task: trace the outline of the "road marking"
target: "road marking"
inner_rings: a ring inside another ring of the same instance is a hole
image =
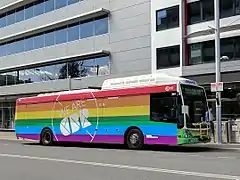
[[[230,157],[218,157],[216,158],[223,159],[230,159]]]
[[[135,166],[127,165],[110,164],[106,163],[93,162],[87,161],[73,160],[63,159],[59,159],[44,157],[24,156],[24,155],[4,154],[0,154],[0,157],[7,157],[25,159],[35,160],[48,161],[58,162],[69,163],[96,166],[114,168],[124,169],[135,170],[153,172],[158,172],[163,173],[180,175],[189,176],[203,177],[208,178],[219,179],[238,180],[240,179],[240,176],[236,176],[221,174],[205,173],[195,172],[185,171],[166,169],[150,167]]]

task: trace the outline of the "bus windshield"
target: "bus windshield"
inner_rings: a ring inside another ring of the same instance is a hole
[[[183,97],[184,105],[187,105],[189,108],[189,114],[186,118],[187,122],[187,127],[192,127],[193,125],[193,123],[198,123],[202,122],[205,118],[205,114],[207,111],[207,100],[206,98],[204,89],[201,87],[193,86],[189,85],[181,84],[182,95]]]

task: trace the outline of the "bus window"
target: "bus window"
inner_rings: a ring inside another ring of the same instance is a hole
[[[151,121],[164,122],[172,123],[176,123],[178,118],[178,111],[177,98],[176,93],[158,93],[154,94],[151,94],[150,99],[150,115]]]

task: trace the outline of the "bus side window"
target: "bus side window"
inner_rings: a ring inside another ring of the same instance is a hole
[[[172,123],[176,123],[178,118],[177,115],[178,108],[177,105],[176,96],[171,93],[159,93],[155,94],[151,94],[150,99],[150,115],[151,121],[164,122]]]

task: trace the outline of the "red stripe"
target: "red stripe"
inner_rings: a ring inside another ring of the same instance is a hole
[[[177,91],[177,85],[175,84],[168,84],[170,85],[156,86],[146,87],[130,88],[126,89],[110,90],[105,91],[93,92],[93,94],[95,97],[96,98],[100,98],[117,96],[136,95],[140,95],[152,93],[161,92],[172,92]],[[16,103],[18,104],[16,105],[27,104],[40,103],[53,102],[57,100],[55,99],[59,96],[57,95],[54,95],[50,96],[34,97],[18,99]],[[74,94],[66,94],[62,95],[57,99],[60,101],[66,101],[80,99],[89,99],[93,98],[92,93],[86,92],[82,93]]]

